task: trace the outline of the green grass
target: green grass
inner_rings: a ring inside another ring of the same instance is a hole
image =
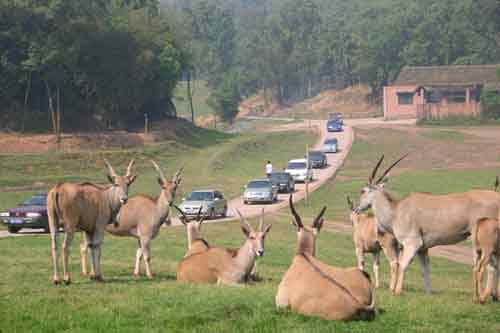
[[[499,304],[475,305],[471,302],[471,267],[435,258],[431,258],[431,278],[434,294],[425,296],[418,264],[411,264],[405,294],[395,298],[387,292],[388,264],[383,259],[381,270],[383,289],[376,291],[377,305],[382,312],[374,321],[341,323],[309,318],[289,312],[279,312],[275,309],[274,300],[278,285],[294,254],[296,243],[295,233],[289,218],[266,217],[274,225],[266,241],[266,255],[258,262],[258,271],[265,281],[239,288],[179,284],[174,281],[176,264],[183,258],[186,246],[184,228],[165,228],[153,243],[153,268],[157,275],[153,281],[131,279],[136,246],[136,240],[106,236],[103,248],[103,270],[108,282],[95,285],[79,275],[78,236],[73,245],[71,265],[74,285],[54,287],[50,284],[51,272],[49,239],[45,236],[0,239],[0,260],[5,266],[0,285],[0,332],[46,331],[203,332],[490,332],[500,332]],[[423,160],[418,154],[430,141],[454,151],[462,159],[465,143],[454,143],[417,135],[411,138],[403,132],[394,130],[372,131],[360,130],[348,160],[336,179],[312,194],[310,205],[299,204],[298,209],[306,220],[316,214],[322,205],[328,205],[327,218],[347,221],[346,193],[358,200],[360,186],[365,184],[369,171],[382,151],[389,160],[407,151],[413,153],[391,178],[388,188],[398,198],[412,191],[429,191],[435,193],[463,191],[473,188],[491,188],[497,169],[491,168],[447,169],[447,165],[435,165],[431,158]],[[249,171],[261,167],[262,156],[274,152],[272,158],[278,165],[288,155],[279,151],[293,142],[299,146],[311,136],[305,134],[300,140],[292,140],[288,132],[262,141],[279,148],[257,143],[261,137],[233,137],[217,145],[216,153],[210,147],[196,151],[192,160],[183,160],[175,163],[188,162],[188,174],[199,182],[207,176],[195,171],[209,169],[214,180],[228,173],[224,181],[240,177],[249,163]],[[327,223],[319,237],[318,258],[339,267],[356,265],[351,236],[327,232]],[[243,236],[236,222],[220,224],[206,224],[202,232],[212,245],[237,246],[243,242]],[[145,189],[154,180],[143,178]],[[366,266],[371,270],[370,258]]]
[[[466,135],[462,133],[457,131],[447,130],[436,130],[434,129],[427,132],[422,132],[424,133],[420,134],[431,139],[462,143],[466,140]]]
[[[6,155],[0,156],[2,171],[0,179],[0,209],[8,208],[30,195],[34,191],[2,192],[1,188],[8,186],[29,186],[40,181],[48,187],[60,181],[97,181],[105,182],[106,171],[102,163],[96,163],[103,157],[108,158],[119,173],[123,171],[131,157],[136,159],[135,171],[140,176],[131,188],[131,194],[139,193],[156,194],[159,190],[156,181],[157,176],[149,160],[154,158],[165,170],[167,177],[172,176],[179,167],[185,165],[183,181],[179,195],[200,187],[214,187],[221,190],[230,198],[240,194],[246,182],[254,177],[263,177],[265,161],[272,159],[277,167],[283,167],[288,159],[300,156],[301,151],[306,144],[312,144],[316,139],[312,132],[285,132],[233,135],[221,135],[208,130],[201,129],[201,131],[176,141],[166,141],[154,146],[148,146],[142,149],[51,154],[36,154]]]
[[[378,307],[384,311],[372,322],[335,323],[275,310],[274,299],[279,282],[294,253],[295,245],[295,233],[287,219],[268,220],[274,224],[266,243],[266,255],[258,262],[258,271],[265,281],[240,288],[177,284],[174,279],[176,263],[183,258],[186,246],[184,228],[168,228],[153,242],[153,268],[157,275],[153,281],[142,279],[135,280],[130,276],[134,259],[136,242],[131,239],[107,237],[104,245],[102,266],[108,282],[95,285],[79,275],[77,236],[72,249],[71,267],[74,283],[70,286],[52,286],[50,282],[51,273],[49,239],[44,236],[3,239],[0,257],[6,268],[0,283],[0,332],[41,331],[65,331],[184,332],[280,332],[284,331],[299,332],[373,332],[468,331],[497,332],[500,328],[498,317],[499,306],[491,304],[485,306],[471,305],[470,288],[470,267],[438,259],[432,260],[432,277],[435,294],[427,297],[423,292],[422,282],[416,265],[412,265],[408,279],[408,288],[403,297],[395,298],[388,293],[385,287],[377,292]],[[351,237],[324,232],[320,236],[318,247],[320,259],[338,266],[353,266],[355,261]],[[206,225],[203,232],[212,244],[236,246],[242,243],[243,237],[237,223]],[[385,260],[382,265],[382,277],[385,283],[389,277]]]
[[[455,117],[450,117],[442,119],[422,119],[417,121],[417,125],[422,126],[442,126],[446,127],[459,126],[480,126],[484,125],[488,126],[495,125],[500,125],[500,119],[490,119],[475,117],[465,117],[457,116]]]

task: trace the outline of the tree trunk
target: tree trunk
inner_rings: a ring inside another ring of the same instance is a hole
[[[188,98],[191,115],[191,119],[193,124],[195,123],[194,115],[194,111],[192,95],[191,84],[191,72],[192,71],[188,70],[187,75],[187,96]]]
[[[44,81],[46,88],[48,99],[48,106],[51,117],[52,128],[54,136],[55,135],[57,135],[57,131],[56,118],[55,112],[53,104],[53,100],[51,91],[48,82],[44,80]]]
[[[30,70],[27,75],[28,75],[27,86],[25,92],[24,101],[22,118],[21,125],[21,132],[24,132],[25,130],[25,119],[27,111],[29,98],[31,91],[32,74]]]
[[[57,98],[56,113],[57,137],[57,142],[59,143],[61,140],[61,103],[60,92],[60,88],[61,87],[57,86],[56,94]]]

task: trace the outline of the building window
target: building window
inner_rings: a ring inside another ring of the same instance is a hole
[[[466,94],[465,90],[458,90],[456,91],[449,91],[446,93],[447,97],[448,103],[465,103],[466,99]]]
[[[397,93],[398,99],[398,104],[401,105],[412,105],[413,103],[413,101],[414,93],[406,92],[402,93]]]
[[[440,103],[441,101],[441,93],[437,91],[433,90],[426,90],[425,95],[426,104],[427,103]]]

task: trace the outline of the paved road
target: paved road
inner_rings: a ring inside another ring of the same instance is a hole
[[[352,129],[349,125],[344,127],[344,132],[336,133],[328,133],[326,129],[326,121],[312,121],[310,122],[289,124],[280,127],[287,130],[306,128],[310,126],[314,127],[320,134],[318,139],[313,149],[319,148],[326,138],[338,137],[340,151],[335,154],[327,154],[328,167],[321,169],[314,169],[314,181],[309,184],[309,192],[311,193],[317,189],[337,173],[337,172],[342,165],[350,150],[354,139],[354,134]],[[242,197],[238,197],[231,200],[228,205],[228,218],[215,220],[206,222],[222,222],[234,220],[236,217],[236,209],[240,210],[244,217],[250,218],[259,216],[263,207],[266,213],[272,213],[288,206],[288,202],[289,194],[278,194],[278,203],[270,204],[260,204],[244,205]],[[296,184],[296,191],[293,197],[295,202],[305,198],[305,184]],[[175,218],[171,220],[173,225],[180,225],[179,220]],[[299,158],[306,152],[297,152],[297,158]]]

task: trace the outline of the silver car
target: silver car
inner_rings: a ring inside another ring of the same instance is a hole
[[[244,204],[263,202],[266,203],[271,203],[277,201],[278,193],[278,189],[270,180],[266,179],[260,180],[253,180],[248,183],[245,187],[245,191],[243,197]]]
[[[201,215],[209,218],[226,217],[228,208],[227,202],[222,193],[216,190],[199,190],[191,192],[185,199],[184,197],[179,207],[186,216],[190,217],[197,216],[201,206]]]
[[[325,153],[337,153],[338,149],[338,140],[335,138],[329,138],[324,141],[323,145],[321,150]]]

